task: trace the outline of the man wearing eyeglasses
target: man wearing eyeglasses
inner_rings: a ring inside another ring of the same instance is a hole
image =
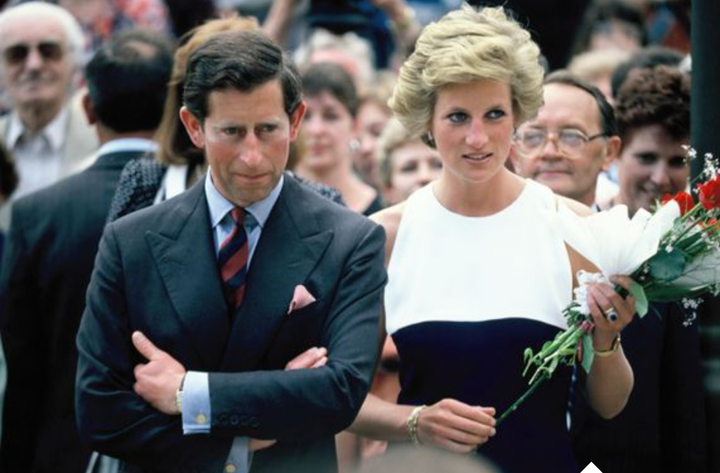
[[[84,37],[79,24],[66,10],[54,5],[38,2],[29,2],[8,9],[0,13],[0,78],[10,99],[11,111],[7,116],[0,118],[0,138],[11,151],[15,159],[20,179],[14,199],[49,185],[71,173],[77,163],[97,149],[97,137],[85,118],[80,106],[71,106],[70,98],[76,84],[83,53]],[[0,225],[6,226],[7,222],[0,219]]]
[[[598,179],[599,174],[608,168],[619,155],[621,144],[612,108],[599,89],[564,71],[559,71],[548,76],[544,86],[544,104],[536,118],[524,124],[517,130],[511,155],[514,168],[519,174],[548,186],[557,194],[576,200],[590,207],[596,207]]]

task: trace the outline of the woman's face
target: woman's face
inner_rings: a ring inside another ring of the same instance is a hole
[[[377,148],[378,140],[382,132],[390,117],[389,111],[373,100],[367,100],[360,107],[358,111],[357,120],[359,147],[358,151],[353,156],[355,167],[361,175],[372,180],[377,178],[378,159],[377,152]]]
[[[406,143],[394,150],[390,155],[391,186],[387,191],[388,196],[392,203],[399,203],[408,198],[413,192],[439,177],[442,169],[442,164],[438,151],[431,148],[418,139]]]
[[[504,166],[509,154],[514,124],[510,86],[502,82],[491,80],[480,80],[469,83],[448,85],[438,90],[431,126],[432,133],[443,163],[443,173],[453,178],[471,182],[484,182],[497,174]]]
[[[676,140],[670,137],[661,125],[650,125],[636,129],[630,134],[627,142],[623,144],[619,162],[619,171],[620,191],[622,200],[628,207],[631,215],[641,208],[650,210],[656,199],[661,199],[666,194],[672,194],[686,190],[689,174],[689,168],[682,145],[687,144],[687,140]]]
[[[316,96],[306,97],[307,110],[303,124],[303,133],[307,149],[306,155],[303,159],[303,164],[312,169],[323,169],[334,168],[350,157],[350,142],[353,137],[355,122],[348,109],[334,96],[326,91]]]

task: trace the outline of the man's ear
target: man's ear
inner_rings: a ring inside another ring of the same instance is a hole
[[[607,144],[607,150],[602,166],[602,170],[605,171],[609,170],[612,165],[615,161],[619,159],[622,148],[622,141],[620,137],[616,136],[609,136]]]
[[[89,92],[85,92],[82,97],[81,101],[83,110],[89,124],[93,125],[97,123],[97,118],[91,101]]]
[[[290,117],[290,140],[293,141],[297,138],[307,107],[305,102],[303,100],[297,107]]]
[[[201,122],[184,106],[179,111],[180,118],[192,142],[197,148],[204,149],[205,145],[205,140]]]

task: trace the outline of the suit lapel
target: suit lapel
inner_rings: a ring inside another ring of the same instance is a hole
[[[266,223],[254,254],[246,282],[246,291],[242,305],[233,322],[232,332],[223,361],[223,369],[245,371],[255,368],[262,359],[285,315],[292,299],[295,286],[305,283],[308,276],[319,260],[332,238],[332,231],[322,231],[313,217],[310,201],[303,194],[310,191],[301,189],[295,179],[286,174],[283,189]]]
[[[210,218],[202,180],[178,199],[177,204],[169,209],[158,232],[147,232],[146,240],[160,273],[169,298],[185,331],[185,337],[191,341],[206,370],[216,368],[221,361],[229,330],[229,322],[215,255]]]

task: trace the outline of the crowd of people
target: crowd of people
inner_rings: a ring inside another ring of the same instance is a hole
[[[635,299],[626,293],[633,281],[621,274],[588,290],[595,357],[590,371],[564,366],[512,416],[498,426],[499,415],[528,388],[523,372],[525,347],[537,348],[568,326],[561,312],[572,300],[578,271],[598,269],[565,241],[557,219],[562,210],[584,216],[625,205],[630,216],[689,186],[690,66],[686,5],[632,0],[586,0],[563,10],[565,38],[558,39],[550,5],[540,14],[536,2],[475,2],[414,0],[300,1],[57,0],[0,2],[0,471],[84,473],[147,472],[402,472],[579,472],[592,461],[603,472],[708,472],[706,428],[698,323],[687,324],[679,304],[654,304],[645,318],[635,317]]]

